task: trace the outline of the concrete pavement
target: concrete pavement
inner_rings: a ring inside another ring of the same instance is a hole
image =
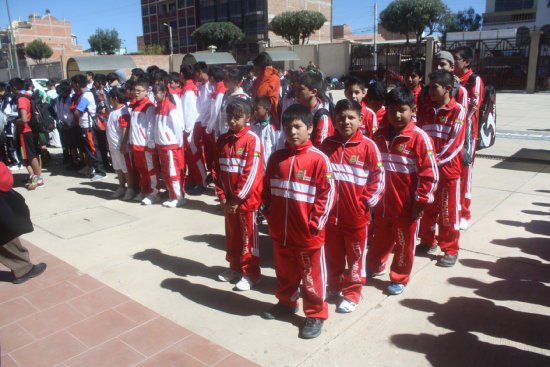
[[[214,195],[191,196],[184,209],[169,209],[156,205],[148,207],[107,198],[116,186],[114,174],[97,184],[71,174],[54,163],[45,175],[47,187],[29,193],[19,185],[17,190],[24,195],[31,210],[36,230],[23,238],[168,319],[213,342],[262,366],[345,366],[361,364],[383,366],[415,365],[466,366],[550,365],[550,224],[550,180],[549,141],[543,138],[549,133],[550,94],[498,94],[498,131],[520,132],[520,138],[499,137],[494,147],[481,152],[474,169],[472,209],[473,216],[469,230],[461,232],[459,264],[449,269],[436,267],[434,258],[417,257],[410,284],[401,296],[386,296],[382,292],[390,280],[387,275],[367,282],[363,290],[363,300],[353,314],[335,314],[333,304],[321,337],[308,341],[297,339],[298,328],[304,313],[289,321],[265,321],[258,316],[275,301],[274,293],[276,282],[273,268],[271,242],[264,227],[261,234],[262,283],[249,292],[234,292],[230,284],[218,282],[215,276],[227,266],[224,257],[224,220]],[[19,183],[24,175],[18,172],[16,179]],[[544,135],[535,139],[530,135]]]

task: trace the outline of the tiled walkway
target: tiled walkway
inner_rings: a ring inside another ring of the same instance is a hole
[[[199,336],[132,300],[88,275],[79,273],[77,269],[26,241],[21,241],[29,249],[33,263],[45,262],[49,265],[44,274],[23,284],[15,285],[10,282],[11,274],[0,267],[0,326],[1,366],[64,367],[91,366],[97,367],[150,366],[255,366],[257,365]]]

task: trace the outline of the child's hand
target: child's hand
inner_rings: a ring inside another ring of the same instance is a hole
[[[236,211],[239,205],[237,202],[236,204],[234,200],[231,200],[227,205],[227,211],[231,214],[237,213],[236,212]]]
[[[424,209],[424,205],[423,205],[416,203],[413,206],[411,213],[411,217],[415,219],[422,217]]]
[[[125,144],[122,144],[120,148],[120,153],[123,155],[127,154],[126,153],[126,148]]]
[[[226,207],[227,203],[226,199],[221,199],[220,202],[220,204],[222,211],[226,211]]]

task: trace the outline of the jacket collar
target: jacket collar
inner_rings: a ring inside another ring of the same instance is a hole
[[[304,153],[308,151],[312,146],[313,145],[310,139],[307,140],[307,141],[299,145],[292,145],[287,142],[285,144],[286,146],[290,151],[293,155],[299,155]]]
[[[243,136],[250,130],[250,126],[246,125],[244,129],[237,133],[233,132],[232,133],[235,137],[239,138]]]
[[[337,129],[334,134],[330,139],[333,140],[337,141],[342,144],[355,143],[361,142],[363,138],[363,135],[359,129],[358,129],[354,135],[350,139],[346,141],[344,137],[343,138]]]

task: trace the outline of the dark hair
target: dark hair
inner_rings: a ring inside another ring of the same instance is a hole
[[[147,75],[148,74],[152,74],[155,70],[159,70],[160,69],[159,67],[155,65],[152,65],[146,68]]]
[[[136,84],[136,81],[132,79],[128,79],[130,80],[127,80],[124,86],[124,89],[127,90],[133,90]]]
[[[75,83],[79,88],[83,88],[87,86],[87,83],[86,76],[82,74],[77,74],[71,77],[71,82]]]
[[[116,99],[119,103],[123,104],[126,103],[127,99],[125,92],[120,88],[112,88],[109,92],[108,94],[110,98]]]
[[[272,65],[272,60],[270,56],[265,52],[263,52],[256,56],[253,61],[253,65],[258,67],[265,68]]]
[[[24,79],[24,89],[26,90],[30,90],[34,88],[34,85],[31,79]]]
[[[302,120],[307,127],[313,126],[313,117],[309,108],[300,104],[295,104],[290,106],[284,111],[282,119],[284,126],[291,122],[295,120]]]
[[[67,80],[64,80],[60,82],[60,83],[56,88],[56,90],[57,94],[61,96],[64,94],[70,95],[71,91],[72,88],[70,84]]]
[[[152,89],[155,94],[159,91],[163,92],[167,96],[164,98],[168,98],[172,104],[176,105],[174,98],[170,92],[168,88],[163,82],[156,84]]]
[[[180,75],[176,72],[170,72],[168,76],[170,80],[171,81],[179,83],[180,81]]]
[[[413,59],[405,61],[401,65],[401,74],[404,74],[408,72],[414,72],[420,76],[422,78],[424,77],[425,69],[425,61],[421,59]]]
[[[116,73],[112,72],[106,76],[108,82],[111,83],[115,81],[119,81],[119,77]]]
[[[228,70],[227,70],[224,77],[225,79],[225,76],[228,76],[229,80],[236,82],[237,84],[241,82],[243,77],[241,72],[242,71],[237,68],[232,69]]]
[[[302,72],[298,77],[297,83],[305,85],[310,90],[317,89],[318,95],[324,92],[324,82],[320,74],[312,72]]]
[[[94,76],[94,73],[92,71],[88,71],[85,73],[87,76],[91,76],[93,80]]]
[[[215,80],[218,83],[224,80],[225,72],[223,68],[216,66],[212,66],[214,67],[210,67],[208,71],[208,75],[213,77]]]
[[[272,108],[272,104],[270,98],[266,96],[262,95],[261,95],[254,98],[253,99],[253,104],[254,106],[258,105],[262,106],[268,110],[269,110]]]
[[[182,74],[185,80],[193,79],[194,75],[194,71],[195,71],[193,66],[187,63],[182,63],[180,66],[180,74]]]
[[[429,74],[430,81],[432,81],[444,87],[448,86],[452,86],[454,82],[454,78],[453,74],[449,71],[444,69],[439,69]]]
[[[151,80],[153,85],[156,82],[164,82],[165,78],[168,74],[165,70],[159,69],[157,69],[151,73]]]
[[[363,90],[365,89],[365,85],[364,81],[352,75],[350,75],[345,78],[345,82],[344,84],[345,90],[355,85],[358,85],[362,91]]]
[[[376,82],[371,84],[370,84],[367,90],[367,100],[373,100],[384,101],[387,95],[387,90],[383,82]]]
[[[140,85],[138,86],[142,86],[144,89],[148,89],[149,87],[149,79],[144,77],[141,77],[137,79],[135,84],[134,87]]]
[[[94,75],[94,81],[100,84],[101,85],[105,86],[107,82],[107,77],[103,74],[102,74],[99,73]]]
[[[465,46],[459,46],[452,51],[453,54],[458,54],[465,60],[472,60],[473,58],[473,50],[471,47]]]
[[[231,114],[238,113],[246,115],[251,115],[251,107],[249,102],[241,98],[235,98],[229,102],[226,108],[226,112],[227,114]]]
[[[385,101],[385,105],[388,106],[403,105],[407,105],[413,109],[415,105],[415,99],[414,95],[412,91],[405,87],[396,87],[387,94]]]
[[[146,73],[145,72],[143,69],[139,68],[135,68],[131,70],[131,74],[137,77],[139,77]]]
[[[353,100],[346,99],[342,99],[336,103],[334,111],[335,115],[338,115],[340,112],[350,110],[356,111],[358,115],[361,116],[362,110],[362,106],[357,101]]]
[[[19,78],[12,78],[9,83],[13,88],[19,91],[23,90],[24,86],[24,83],[23,79]]]
[[[194,72],[198,72],[198,71],[206,73],[208,73],[208,67],[206,63],[202,61],[200,61],[193,65],[193,68]]]

